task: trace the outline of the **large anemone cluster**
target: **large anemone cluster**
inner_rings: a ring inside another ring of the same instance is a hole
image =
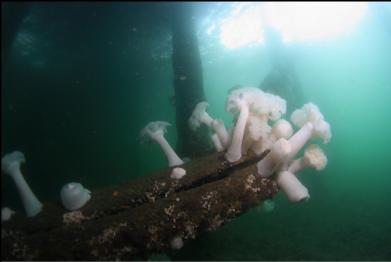
[[[282,117],[286,112],[286,101],[281,97],[263,91],[255,87],[239,87],[230,90],[226,103],[226,111],[232,114],[234,119],[234,125],[228,130],[221,119],[215,119],[207,113],[208,102],[202,101],[196,105],[188,122],[190,129],[195,131],[203,124],[211,129],[211,140],[215,148],[219,152],[225,151],[225,159],[231,163],[239,162],[243,156],[252,153],[258,155],[262,154],[265,150],[270,150],[266,157],[257,163],[258,175],[275,179],[281,189],[291,202],[299,202],[310,199],[307,188],[297,179],[296,174],[306,167],[312,167],[319,171],[325,168],[327,164],[327,157],[319,146],[315,144],[309,145],[304,151],[304,156],[294,159],[308,142],[319,137],[326,144],[331,140],[331,132],[329,123],[325,121],[323,116],[318,107],[312,103],[307,103],[301,108],[294,111],[291,115],[290,122]],[[142,136],[155,141],[160,144],[167,157],[170,166],[177,166],[183,163],[163,137],[169,123],[157,121],[149,123],[141,132]],[[295,133],[291,123],[298,129]]]
[[[258,88],[252,87],[242,87],[231,90],[226,101],[226,111],[233,115],[235,126],[229,131],[220,131],[220,133],[229,134],[227,138],[222,139],[216,129],[211,129],[218,135],[212,139],[217,151],[226,151],[225,156],[230,163],[236,162],[251,151],[258,156],[266,150],[271,149],[267,156],[257,163],[258,175],[270,178],[273,174],[280,188],[292,202],[299,202],[309,199],[309,194],[307,189],[297,178],[295,174],[307,167],[312,167],[319,171],[325,168],[327,164],[327,157],[318,145],[312,144],[305,149],[303,157],[294,159],[307,143],[311,140],[319,138],[326,144],[331,140],[331,132],[329,123],[325,121],[323,116],[318,107],[312,103],[307,103],[300,109],[295,110],[291,115],[290,120],[298,129],[295,133],[290,121],[281,118],[286,112],[286,101],[281,97],[265,92]],[[220,122],[220,129],[226,130],[222,120],[215,120],[204,110],[199,110],[199,105],[202,103],[205,109],[206,102],[201,102],[197,105],[189,122],[192,127],[199,126],[199,123],[205,123],[201,120],[207,118],[209,123]],[[194,125],[194,119],[200,119],[198,125]]]

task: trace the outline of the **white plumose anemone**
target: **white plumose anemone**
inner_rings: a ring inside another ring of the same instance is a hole
[[[26,213],[28,217],[32,217],[36,215],[41,212],[43,206],[41,202],[37,198],[28,185],[23,176],[20,169],[20,165],[25,162],[25,157],[23,153],[19,151],[15,151],[6,155],[2,159],[2,171],[10,176],[14,181],[21,197]]]
[[[61,200],[64,207],[69,210],[76,210],[84,206],[90,199],[91,198],[90,194],[91,192],[87,189],[86,189],[79,183],[72,182],[67,184],[63,186],[60,194]]]
[[[292,150],[291,154],[289,158],[292,159],[303,147],[310,139],[317,138],[321,138],[325,144],[329,142],[332,136],[330,126],[324,119],[323,115],[319,110],[317,106],[312,103],[307,103],[300,109],[294,111],[291,116],[291,121],[297,126],[301,129],[295,133],[289,140],[292,146]]]
[[[213,120],[210,116],[206,111],[206,107],[207,108],[209,104],[207,102],[203,101],[198,103],[194,109],[190,118],[189,119],[189,125],[192,130],[195,131],[202,123],[206,125],[211,128],[212,128],[212,124]]]
[[[279,119],[273,126],[270,133],[268,137],[254,142],[252,146],[253,151],[258,155],[265,151],[267,149],[272,147],[273,143],[274,143],[279,139],[281,138],[288,139],[292,136],[293,132],[293,129],[291,125],[287,120],[283,119]]]
[[[4,222],[10,220],[11,218],[15,213],[15,211],[7,207],[3,207],[5,208],[2,208],[1,213],[1,221]]]
[[[177,167],[173,169],[171,174],[170,177],[174,179],[180,179],[184,176],[186,175],[186,170],[182,168],[178,167]]]
[[[277,176],[276,181],[279,187],[285,194],[289,200],[289,201],[294,202],[300,202],[308,200],[310,196],[307,189],[297,178],[294,174],[288,171],[282,171],[277,174]]]
[[[226,111],[235,114],[239,113],[233,132],[232,137],[231,143],[225,155],[226,159],[230,162],[234,162],[240,160],[242,153],[242,145],[247,119],[249,115],[249,108],[252,104],[252,100],[251,93],[255,91],[251,89],[240,88],[235,90],[231,91],[226,104]]]
[[[327,157],[319,146],[315,144],[311,144],[313,145],[308,146],[304,152],[304,156],[300,158],[293,161],[290,165],[288,169],[288,171],[293,172],[291,173],[296,173],[307,167],[312,167],[316,169],[318,171],[322,170],[326,167],[327,163]]]
[[[150,122],[147,126],[142,129],[140,133],[141,137],[145,139],[146,140],[152,140],[159,144],[165,155],[169,163],[169,166],[176,166],[181,165],[184,163],[178,156],[172,148],[164,137],[164,133],[165,133],[168,126],[170,126],[171,125],[167,122],[161,121],[157,121],[153,122]]]
[[[260,139],[266,139],[270,132],[271,128],[268,123],[268,120],[278,120],[286,110],[286,104],[285,100],[279,97],[262,91],[261,89],[253,87],[245,87],[243,88],[233,89],[230,93],[226,105],[226,111],[236,115],[239,114],[233,133],[231,143],[226,154],[226,157],[229,162],[233,162],[237,161],[241,158],[242,154],[247,152],[248,144]],[[247,141],[243,147],[243,140]],[[246,129],[248,134],[245,134]]]
[[[264,92],[259,89],[256,93],[254,105],[253,105],[248,122],[248,134],[245,134],[250,137],[251,143],[250,148],[258,155],[271,146],[270,142],[272,139],[273,131],[272,127],[269,125],[269,121],[276,121],[280,119],[282,115],[286,112],[286,101],[280,97],[269,93]],[[244,149],[244,153],[249,149],[245,147]],[[273,138],[275,142],[277,139]]]
[[[212,129],[214,130],[218,137],[220,141],[220,142],[224,149],[227,148],[230,142],[230,136],[227,130],[223,121],[224,120],[218,119],[214,119],[212,123]]]
[[[188,121],[190,129],[194,131],[199,128],[201,124],[204,124],[214,131],[218,135],[211,139],[217,139],[221,140],[218,143],[222,145],[223,149],[227,147],[229,143],[229,135],[223,121],[220,119],[214,119],[205,111],[209,104],[204,101],[197,104],[192,113]],[[214,142],[215,145],[215,141]]]
[[[221,152],[225,149],[224,148],[217,134],[215,133],[211,135],[212,142],[217,152]]]
[[[275,142],[266,157],[257,163],[258,174],[264,177],[268,177],[272,175],[275,171],[281,167],[281,166],[287,159],[292,150],[290,144],[286,139],[282,138],[281,138]]]
[[[284,119],[280,119],[274,124],[272,128],[270,140],[271,139],[274,141],[278,140],[279,138],[283,138],[288,139],[292,136],[293,132],[293,129],[291,125],[288,121]]]
[[[184,245],[182,237],[178,236],[174,237],[170,242],[170,245],[172,249],[177,250],[181,249],[183,246]]]

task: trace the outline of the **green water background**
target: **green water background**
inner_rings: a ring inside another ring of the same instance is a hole
[[[170,38],[168,28],[158,26],[153,19],[153,12],[159,13],[159,7],[150,12],[150,6],[134,3],[130,4],[52,3],[35,6],[37,23],[25,23],[25,30],[35,34],[34,50],[26,55],[21,55],[20,46],[15,45],[9,61],[2,73],[2,154],[17,149],[25,153],[27,161],[22,170],[33,191],[43,201],[58,200],[60,187],[68,182],[80,182],[91,190],[123,182],[166,166],[166,160],[156,145],[141,145],[137,134],[148,121],[163,120],[173,124],[167,135],[169,143],[176,144],[175,110],[170,101],[173,91]],[[391,142],[390,134],[391,124],[391,20],[380,16],[383,7],[372,3],[369,12],[356,30],[337,39],[319,43],[305,44],[292,44],[289,48],[295,55],[296,72],[301,83],[306,100],[317,104],[331,126],[333,135],[330,144],[323,146],[329,160],[327,168],[319,173],[309,169],[301,173],[300,180],[310,190],[311,201],[301,204],[289,204],[281,192],[276,198],[276,209],[270,213],[254,209],[215,232],[206,234],[196,240],[186,242],[182,250],[172,255],[174,259],[189,260],[391,260],[391,226],[391,168],[390,164]],[[227,92],[235,84],[258,86],[271,68],[270,56],[266,47],[249,48],[236,51],[226,50],[199,32],[200,47],[203,65],[205,94],[210,104],[209,111],[212,116],[223,118],[228,127],[232,122],[232,117],[223,110]],[[9,178],[2,176],[2,205],[21,211],[21,203]]]

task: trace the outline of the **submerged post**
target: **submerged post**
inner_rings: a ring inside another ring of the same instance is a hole
[[[174,84],[176,103],[176,123],[178,136],[177,151],[183,156],[196,156],[203,155],[211,150],[211,145],[208,139],[208,131],[206,127],[201,127],[196,133],[189,128],[188,121],[196,104],[205,100],[205,96],[203,88],[202,67],[200,54],[194,24],[192,19],[190,6],[182,3],[177,3],[173,8],[171,20],[172,36],[172,48],[173,46],[172,60],[174,75]]]
[[[289,113],[303,104],[304,98],[301,85],[295,70],[295,63],[293,54],[283,43],[281,37],[277,32],[270,28],[265,29],[266,40],[266,44],[272,64],[271,70],[260,83],[259,88],[263,90],[285,98],[290,101],[287,105],[287,112]]]

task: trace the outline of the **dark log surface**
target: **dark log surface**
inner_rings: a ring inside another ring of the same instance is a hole
[[[145,259],[151,254],[167,251],[173,238],[178,237],[184,240],[195,238],[203,232],[215,230],[233,218],[242,214],[247,210],[274,196],[278,191],[276,183],[272,180],[256,176],[256,161],[263,157],[249,156],[232,166],[224,160],[222,153],[217,153],[188,162],[182,166],[188,173],[180,180],[170,178],[172,167],[151,175],[138,178],[128,183],[92,192],[90,201],[80,210],[69,212],[58,203],[45,204],[43,211],[33,218],[27,218],[22,214],[17,214],[9,221],[2,224],[2,260],[122,260]]]

